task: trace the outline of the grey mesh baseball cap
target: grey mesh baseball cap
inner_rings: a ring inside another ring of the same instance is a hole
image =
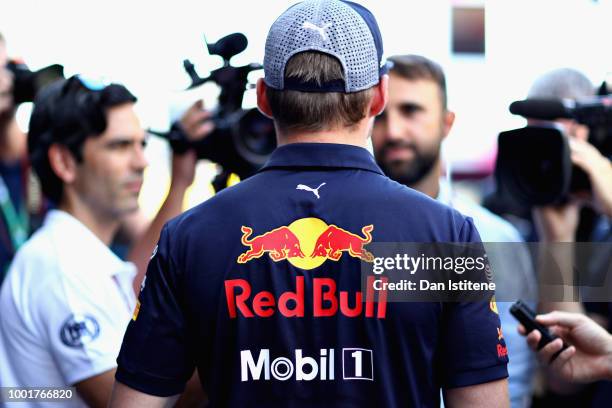
[[[340,92],[349,93],[364,90],[378,84],[380,78],[387,70],[387,66],[383,62],[383,48],[381,35],[374,16],[364,7],[353,2],[336,0],[310,0],[296,4],[285,11],[273,24],[269,31],[266,42],[264,61],[265,82],[269,87],[279,90],[287,89],[308,92]],[[288,60],[296,54],[305,51],[316,51],[328,54],[338,59],[343,67],[345,80],[338,80],[320,84],[313,81],[305,82],[292,78],[285,78],[285,68]]]

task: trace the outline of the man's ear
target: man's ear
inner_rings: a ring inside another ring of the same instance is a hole
[[[385,73],[380,79],[378,84],[374,88],[374,93],[370,107],[369,117],[376,116],[383,112],[385,108],[388,101],[388,88],[389,76]]]
[[[443,113],[444,117],[443,118],[443,138],[446,138],[450,131],[454,123],[455,119],[455,113],[452,111],[447,110],[447,111]]]
[[[257,98],[257,106],[260,112],[265,116],[273,120],[272,112],[267,98],[266,91],[267,86],[262,77],[257,82],[256,90]]]
[[[69,184],[73,182],[76,179],[77,165],[75,158],[66,146],[65,146],[56,143],[51,145],[48,151],[48,158],[53,171],[64,183]]]

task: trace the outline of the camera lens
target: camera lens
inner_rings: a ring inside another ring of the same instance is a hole
[[[257,166],[263,165],[276,146],[276,141],[273,122],[268,118],[263,115],[256,109],[252,109],[245,112],[238,124],[237,130],[234,134],[235,145],[238,152],[242,157],[250,163]]]

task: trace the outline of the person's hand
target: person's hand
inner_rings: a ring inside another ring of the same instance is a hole
[[[579,205],[575,202],[571,202],[566,204],[555,206],[534,207],[532,212],[535,225],[541,242],[574,242],[579,219]]]
[[[201,100],[192,104],[179,121],[181,129],[187,138],[191,142],[200,140],[204,138],[214,130],[214,124],[210,119],[212,114],[208,111],[204,110],[203,102]],[[195,176],[195,169],[197,161],[197,157],[196,153],[192,148],[183,153],[174,153],[172,159],[172,173],[171,188],[185,189],[193,183]]]
[[[594,321],[582,314],[557,311],[537,316],[535,320],[548,327],[551,332],[561,338],[554,340],[538,351],[537,347],[542,335],[538,330],[534,330],[527,334],[523,326],[519,325],[519,332],[527,337],[527,341],[530,347],[537,352],[537,358],[541,363],[549,368],[550,372],[564,381],[585,383],[603,379],[612,379],[612,336]],[[561,353],[551,362],[553,356],[562,349],[563,341],[572,345]]]
[[[214,124],[210,119],[212,115],[211,112],[205,110],[204,107],[203,102],[200,100],[191,105],[187,111],[183,115],[179,121],[181,128],[187,137],[189,141],[197,141],[202,139],[212,132],[214,128]]]
[[[589,177],[591,183],[592,193],[592,203],[596,210],[612,218],[612,162],[604,156],[592,145],[586,141],[577,139],[570,139],[569,143],[571,151],[571,159],[573,163],[584,171]]]

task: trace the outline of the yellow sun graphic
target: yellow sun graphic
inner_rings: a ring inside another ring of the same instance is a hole
[[[320,219],[311,217],[312,218],[303,218],[295,221],[288,226],[289,230],[295,234],[300,243],[300,247],[304,255],[304,258],[294,257],[287,259],[291,264],[299,268],[307,270],[313,269],[321,265],[328,258],[321,256],[311,258],[317,238],[329,227],[326,223]]]

